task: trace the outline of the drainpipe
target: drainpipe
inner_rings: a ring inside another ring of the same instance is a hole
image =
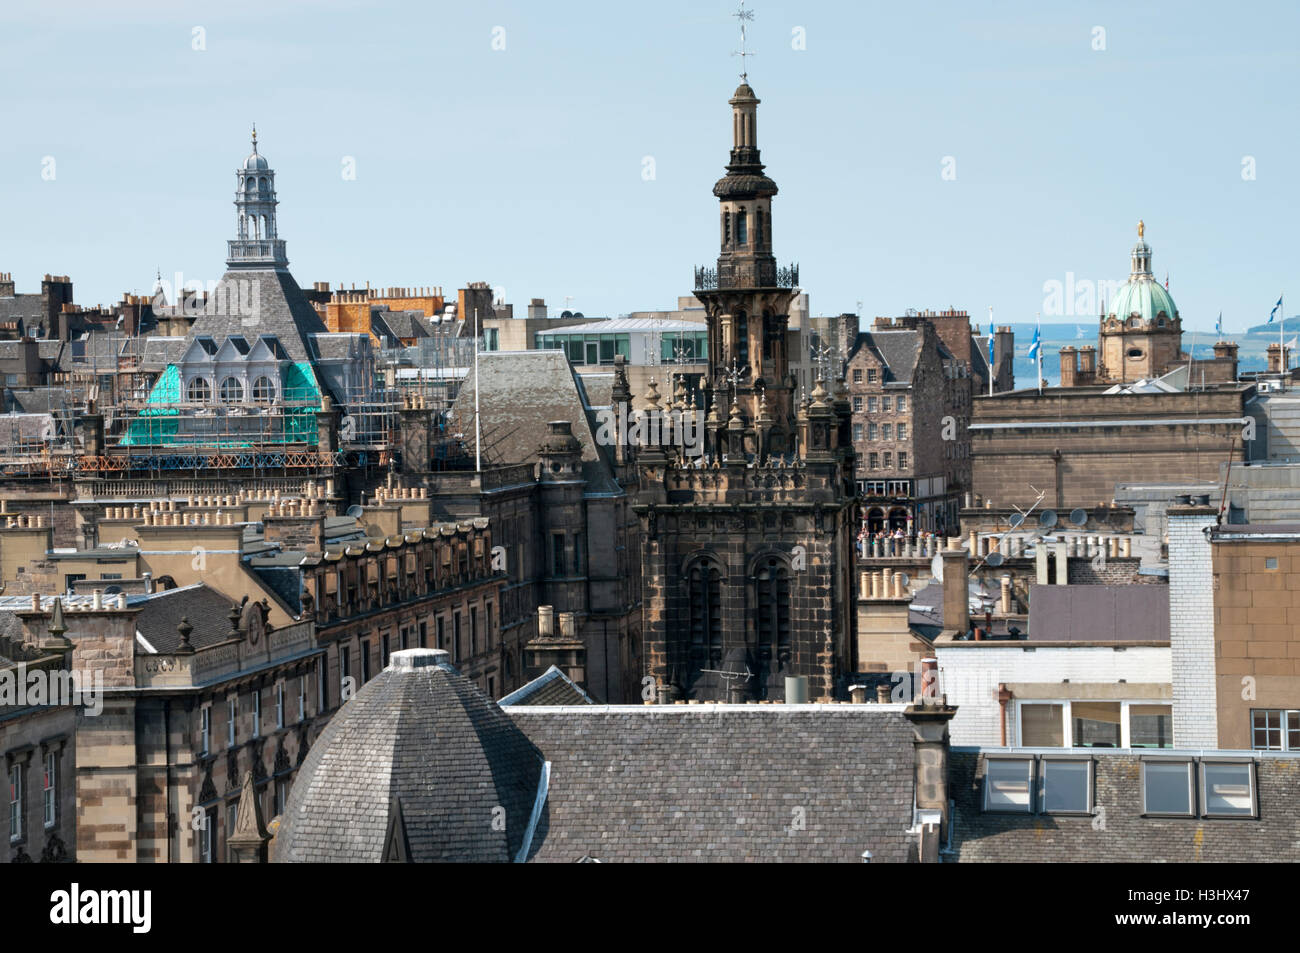
[[[1001,747],[1007,747],[1007,706],[1014,694],[1007,688],[1004,682],[998,685],[997,695],[996,696],[1000,706],[1001,740]]]

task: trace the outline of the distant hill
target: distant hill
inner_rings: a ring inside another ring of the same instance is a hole
[[[1271,324],[1264,323],[1248,328],[1245,333],[1252,335],[1259,334],[1270,334],[1275,336],[1279,334],[1278,324],[1276,322]],[[1291,316],[1293,317],[1283,319],[1283,325],[1286,331],[1295,332],[1300,331],[1300,316]]]

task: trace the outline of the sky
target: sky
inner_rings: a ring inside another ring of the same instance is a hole
[[[279,197],[279,233],[300,285],[442,286],[448,294],[472,280],[500,287],[520,315],[531,297],[593,316],[672,307],[718,250],[717,202],[711,186],[723,173],[731,140],[730,106],[741,65],[735,0],[654,3],[262,1],[254,5],[173,0],[8,0],[0,7],[0,271],[12,272],[20,292],[39,291],[41,275],[72,276],[79,304],[109,303],[125,292],[149,293],[156,275],[214,282],[224,271],[225,243],[235,232],[235,174],[257,123],[260,151],[271,160]],[[1287,314],[1300,313],[1294,211],[1299,199],[1300,3],[749,2],[749,79],[761,101],[757,134],[768,174],[779,184],[772,220],[778,261],[797,262],[815,314],[895,315],[954,306],[1001,323],[1032,321],[1050,303],[1050,282],[1084,288],[1083,300],[1043,320],[1095,322],[1084,285],[1128,276],[1130,247],[1144,221],[1155,272],[1165,277],[1188,330],[1210,331],[1221,309],[1230,332],[1263,322],[1281,293]]]

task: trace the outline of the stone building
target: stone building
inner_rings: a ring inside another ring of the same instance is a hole
[[[681,389],[663,399],[652,385],[636,415],[618,423],[671,420],[670,434],[699,435],[698,443],[669,435],[619,441],[618,455],[634,465],[638,487],[633,507],[640,521],[644,614],[644,671],[666,695],[696,699],[759,700],[782,695],[785,677],[806,675],[812,699],[842,697],[855,664],[853,550],[856,527],[849,401],[842,382],[819,381],[796,408],[787,347],[788,306],[796,293],[797,272],[776,267],[770,203],[777,186],[762,170],[756,138],[756,95],[744,82],[732,97],[734,143],[726,174],[713,188],[719,202],[721,248],[715,269],[696,269],[696,295],[706,308],[709,364],[701,406],[692,406]]]

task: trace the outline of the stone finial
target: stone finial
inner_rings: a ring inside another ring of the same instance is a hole
[[[651,378],[648,383],[646,393],[643,399],[646,405],[646,409],[651,412],[659,410],[659,405],[661,398],[658,392],[658,386],[655,379]]]
[[[193,627],[189,623],[187,617],[182,617],[177,627],[180,638],[179,644],[176,650],[176,654],[193,654],[196,650],[190,641],[190,636],[193,631]]]
[[[230,631],[229,638],[236,639],[241,638],[240,628],[241,608],[237,605],[232,605],[227,617],[230,623]]]

